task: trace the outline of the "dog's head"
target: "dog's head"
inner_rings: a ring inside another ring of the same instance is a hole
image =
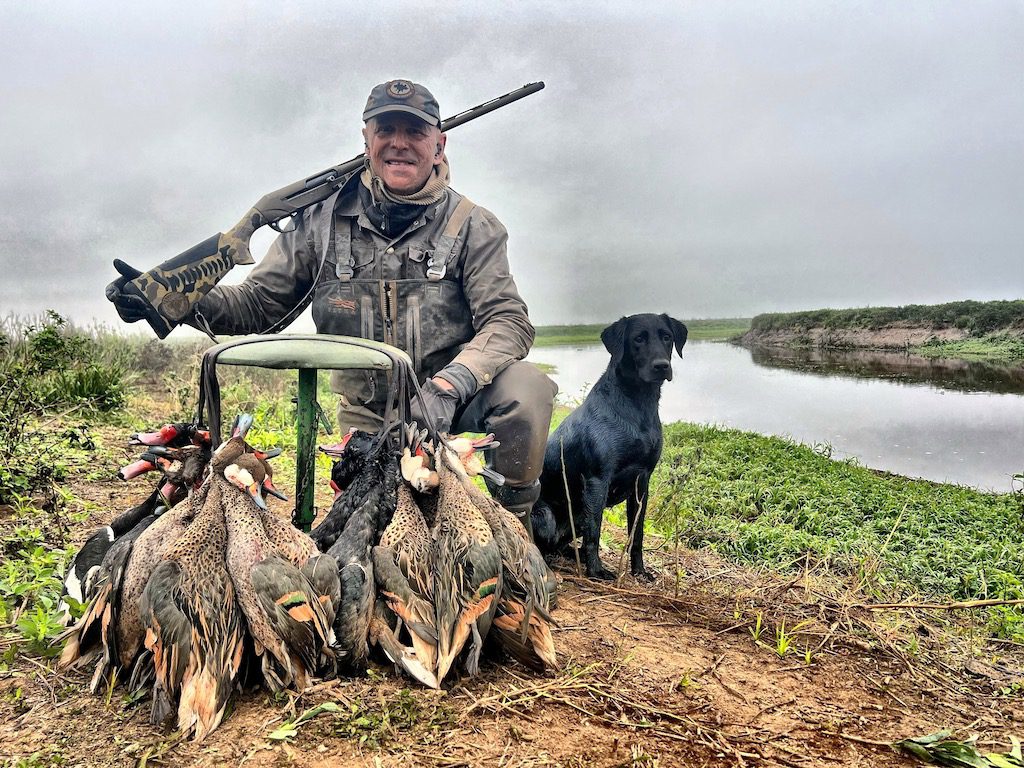
[[[646,383],[659,384],[672,378],[671,356],[673,347],[680,356],[687,337],[687,328],[683,323],[665,314],[636,314],[620,319],[602,331],[601,339],[612,358],[612,362],[619,375],[628,379],[638,379]]]

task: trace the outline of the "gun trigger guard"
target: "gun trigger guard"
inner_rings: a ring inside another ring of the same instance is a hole
[[[269,222],[268,226],[276,232],[280,234],[292,231],[296,228],[294,222],[295,218],[295,214],[292,214],[281,219]]]

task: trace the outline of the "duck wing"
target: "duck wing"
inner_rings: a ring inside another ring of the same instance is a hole
[[[252,570],[252,586],[274,632],[284,643],[292,657],[297,657],[306,670],[319,671],[325,669],[333,672],[335,666],[334,633],[328,612],[329,600],[326,607],[308,578],[290,562],[278,556],[270,556],[254,566]]]
[[[196,740],[202,740],[218,726],[221,721],[243,661],[245,631],[242,615],[236,600],[236,591],[226,568],[227,528],[224,512],[217,494],[209,494],[202,511],[167,553],[167,561],[179,565],[179,588],[171,590],[177,610],[185,618],[169,612],[165,621],[171,621],[175,637],[187,625],[190,632],[189,655],[180,679],[177,726],[184,733],[192,733]],[[174,578],[173,572],[167,571],[165,579]],[[179,680],[170,677],[171,684]]]
[[[550,623],[536,612],[530,610],[526,604],[512,597],[506,597],[499,602],[492,626],[492,633],[503,650],[523,664],[539,671],[557,667],[557,660]]]
[[[379,592],[385,603],[406,624],[417,661],[432,673],[437,667],[438,634],[434,606],[412,587],[398,564],[399,555],[392,549],[384,546],[376,546],[372,551],[375,578]],[[421,678],[412,669],[408,670],[417,680]],[[393,661],[400,663],[389,653]]]
[[[192,655],[192,640],[193,628],[188,616],[181,607],[184,601],[181,586],[181,569],[178,563],[171,561],[163,561],[154,570],[140,600],[140,615],[146,627],[145,646],[151,654],[155,673],[151,714],[151,723],[155,725],[165,721],[176,709],[176,703],[187,665]]]

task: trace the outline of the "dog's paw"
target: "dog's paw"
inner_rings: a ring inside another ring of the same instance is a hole
[[[651,583],[655,581],[657,577],[656,573],[642,566],[638,568],[631,569],[631,574],[637,582],[646,583]]]
[[[616,578],[616,574],[602,565],[595,568],[587,568],[587,574],[588,578],[596,580],[612,581]]]

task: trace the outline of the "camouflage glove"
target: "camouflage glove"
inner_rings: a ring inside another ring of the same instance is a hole
[[[428,417],[439,433],[447,433],[451,431],[456,413],[460,407],[470,400],[477,390],[476,378],[463,364],[451,363],[435,375],[453,385],[451,389],[445,389],[432,379],[425,382],[421,389],[421,394],[411,402],[411,419],[422,425],[428,424]]]
[[[126,293],[124,289],[127,283],[140,276],[142,272],[115,258],[113,263],[120,276],[108,285],[105,290],[105,295],[108,300],[113,303],[121,319],[128,323],[132,323],[145,319],[152,310],[148,304],[139,296]]]

